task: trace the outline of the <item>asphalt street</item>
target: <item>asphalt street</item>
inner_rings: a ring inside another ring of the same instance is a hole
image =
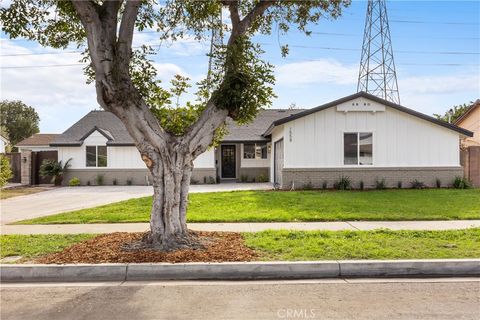
[[[80,283],[52,284],[1,284],[1,319],[33,319],[37,320],[74,319],[245,319],[406,319],[480,319],[480,278],[457,278],[455,279],[355,279],[345,280],[341,279],[297,281],[239,281],[235,282],[203,281]]]

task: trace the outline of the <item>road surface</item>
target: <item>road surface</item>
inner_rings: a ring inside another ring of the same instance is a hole
[[[383,319],[473,319],[478,320],[480,316],[480,279],[449,279],[336,280],[223,282],[208,281],[158,282],[91,283],[65,284],[2,284],[1,293],[1,320],[18,319],[52,320],[59,319],[241,319]]]

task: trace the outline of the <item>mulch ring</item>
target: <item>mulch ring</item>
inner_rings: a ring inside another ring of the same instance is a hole
[[[226,232],[195,232],[201,239],[205,249],[187,249],[165,252],[149,249],[125,250],[124,247],[136,242],[143,238],[144,233],[128,233],[118,233],[104,234],[91,239],[73,245],[64,249],[63,251],[46,255],[35,260],[35,263],[50,264],[81,263],[127,263],[160,262],[180,263],[185,262],[220,262],[253,261],[257,256],[255,251],[245,246],[242,236],[238,233]]]

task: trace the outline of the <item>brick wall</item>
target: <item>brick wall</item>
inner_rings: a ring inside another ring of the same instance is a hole
[[[409,188],[412,181],[416,179],[423,182],[427,186],[432,187],[436,187],[436,180],[440,179],[442,186],[450,186],[456,176],[463,176],[463,169],[460,167],[412,167],[390,168],[346,168],[342,169],[334,168],[283,168],[283,182],[282,189],[290,189],[293,182],[295,189],[302,189],[307,183],[316,188],[321,188],[324,182],[327,182],[327,187],[332,188],[334,183],[342,176],[348,176],[351,180],[352,188],[358,188],[361,180],[364,184],[364,188],[374,188],[376,179],[385,179],[388,188],[396,188],[400,180],[403,188]]]

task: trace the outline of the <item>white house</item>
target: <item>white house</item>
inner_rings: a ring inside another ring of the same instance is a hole
[[[19,151],[19,152],[26,151],[31,151],[35,152],[44,151],[54,151],[58,148],[50,146],[50,143],[54,141],[54,139],[60,134],[43,134],[39,133],[31,136],[21,141],[16,145]]]
[[[229,133],[218,146],[207,151],[194,161],[193,181],[197,183],[221,182],[226,180],[271,181],[283,188],[300,188],[307,184],[320,188],[325,183],[330,187],[342,176],[348,176],[354,184],[362,181],[366,187],[372,186],[376,179],[385,179],[389,186],[396,186],[400,181],[405,188],[415,179],[433,186],[438,178],[445,185],[463,172],[459,162],[459,139],[473,134],[469,131],[365,93],[361,92],[315,108],[306,110],[263,110],[252,123],[240,127],[232,121],[228,122]],[[109,112],[101,111],[92,111],[52,141],[49,146],[58,149],[58,159],[64,161],[72,158],[71,167],[64,182],[74,176],[80,178],[82,184],[94,183],[96,176],[103,175],[106,184],[117,183],[149,184],[149,174],[131,138],[118,118]]]
[[[0,153],[5,153],[6,151],[6,146],[7,146],[9,142],[7,138],[6,138],[1,135],[0,136]]]

